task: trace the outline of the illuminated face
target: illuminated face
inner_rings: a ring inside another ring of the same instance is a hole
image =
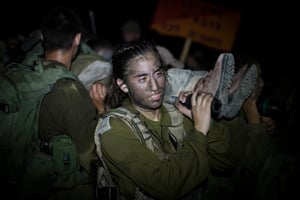
[[[161,68],[159,60],[151,53],[146,53],[145,55],[134,58],[132,62],[130,63],[129,72],[126,77],[126,81],[125,85],[127,86],[129,96],[132,102],[135,106],[140,107],[145,110],[145,109],[154,110],[159,108],[162,104],[164,94],[165,82],[165,75],[163,69]]]

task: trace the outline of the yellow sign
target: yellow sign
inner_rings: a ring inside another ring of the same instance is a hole
[[[164,35],[177,36],[189,39],[195,42],[203,44],[209,47],[225,51],[230,51],[233,46],[240,21],[240,14],[237,12],[196,0],[160,0],[157,7],[155,15],[150,28],[151,28]]]

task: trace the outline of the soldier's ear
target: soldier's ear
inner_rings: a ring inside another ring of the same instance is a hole
[[[118,78],[117,80],[117,84],[121,90],[125,93],[128,93],[129,91],[127,86],[124,82],[123,80]]]
[[[75,45],[78,46],[80,44],[81,38],[81,33],[77,33],[74,40]]]

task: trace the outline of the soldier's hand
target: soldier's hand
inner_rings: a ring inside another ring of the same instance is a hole
[[[206,135],[209,130],[211,117],[211,106],[213,99],[213,95],[212,95],[208,93],[203,93],[197,94],[199,93],[193,93],[191,100],[192,109],[192,113],[194,124],[195,129],[202,133]]]
[[[101,114],[105,112],[105,98],[107,94],[107,88],[104,84],[98,83],[93,83],[91,87],[89,92],[93,102],[97,109],[99,114]]]

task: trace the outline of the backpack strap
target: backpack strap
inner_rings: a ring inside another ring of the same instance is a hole
[[[117,107],[119,108],[111,109],[110,112],[104,117],[103,121],[96,131],[99,135],[106,131],[105,127],[108,126],[110,116],[111,117],[117,117],[123,121],[127,126],[131,128],[135,136],[139,139],[142,144],[146,145],[148,149],[157,154],[160,159],[166,159],[168,156],[161,151],[159,149],[152,140],[152,134],[145,123],[136,115],[138,114],[133,113],[125,107]],[[164,105],[168,112],[171,118],[171,122],[172,126],[168,128],[170,132],[171,137],[177,142],[177,146],[180,147],[182,144],[183,138],[185,137],[186,133],[183,126],[183,117],[177,110],[173,105],[168,104],[164,104]]]
[[[164,106],[168,112],[171,118],[171,122],[172,126],[167,128],[170,130],[172,139],[176,141],[177,143],[177,147],[181,147],[183,139],[185,138],[186,134],[183,124],[183,115],[176,109],[174,105],[166,103],[164,103]]]
[[[97,183],[96,190],[96,199],[101,199],[102,195],[103,195],[101,190],[102,190],[105,188],[111,191],[114,191],[110,189],[114,188],[115,189],[117,197],[116,199],[119,199],[118,195],[119,197],[118,187],[114,182],[112,179],[112,176],[103,158],[103,155],[101,149],[101,144],[100,139],[101,135],[99,129],[100,131],[100,125],[103,119],[101,118],[100,117],[96,128],[94,134],[94,139],[96,146],[96,151],[98,156],[100,160],[100,166],[98,166],[97,171],[97,180],[96,185]]]
[[[108,126],[110,116],[111,117],[117,117],[130,127],[135,136],[139,139],[141,143],[146,145],[147,148],[156,153],[160,159],[163,160],[169,156],[161,152],[157,153],[154,150],[157,149],[152,141],[152,135],[151,131],[147,128],[146,124],[136,115],[138,114],[133,113],[125,107],[117,107],[119,108],[111,109],[109,112],[104,118],[99,120],[98,124],[95,130],[95,140],[97,152],[100,159],[103,165],[103,168],[100,167],[98,170],[97,178],[97,188],[101,188],[101,186],[105,186],[105,182],[111,185],[115,185],[112,180],[111,175],[106,164],[103,159],[103,155],[101,149],[101,141],[100,143],[101,135],[107,129],[104,127]],[[178,112],[174,106],[167,104],[165,106],[167,110],[171,117],[172,127],[169,127],[170,132],[172,137],[176,140],[180,146],[185,135],[183,124],[183,119],[182,115]],[[135,194],[135,199],[146,199],[150,200],[151,198],[147,196],[137,187]]]
[[[135,135],[140,141],[141,143],[146,145],[148,149],[150,149],[154,153],[155,147],[152,141],[152,134],[145,124],[138,116],[127,109],[128,108],[122,107],[118,107],[110,112],[109,115],[113,116],[118,117],[124,121],[132,130]]]
[[[101,134],[99,134],[99,125],[103,119],[101,118],[99,118],[98,124],[95,130],[96,130],[94,136],[94,140],[96,145],[96,149],[98,156],[105,171],[106,172],[100,171],[97,172],[97,176],[98,178],[102,178],[102,176],[99,176],[99,173],[102,174],[104,173],[104,175],[107,181],[107,183],[102,183],[101,180],[98,179],[97,182],[98,184],[109,185],[115,185],[111,177],[111,175],[106,164],[105,163],[103,159],[103,155],[101,149],[101,144],[100,140]],[[101,170],[103,170],[102,168]]]
[[[98,167],[97,174],[97,185],[96,196],[100,198],[100,193],[98,190],[105,187],[117,187],[117,185],[113,182],[111,174],[104,160],[103,159],[103,155],[101,149],[101,145],[100,138],[101,140],[101,135],[105,130],[106,123],[109,123],[109,117],[118,117],[131,128],[136,137],[152,151],[154,151],[154,146],[152,142],[151,132],[149,130],[146,126],[134,113],[130,112],[127,108],[123,107],[119,107],[112,110],[106,115],[104,119],[100,118],[97,126],[95,130],[95,135],[94,139],[95,139],[97,153],[102,164],[102,167]],[[152,198],[148,197],[136,187],[135,195],[135,199],[153,200]]]

